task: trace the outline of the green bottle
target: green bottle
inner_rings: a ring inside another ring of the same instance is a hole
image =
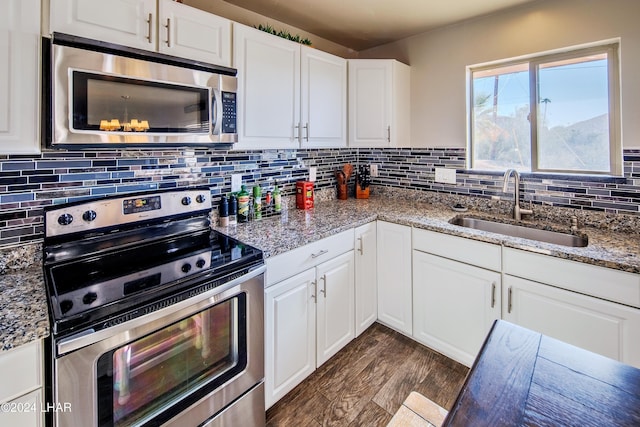
[[[262,218],[262,200],[261,187],[257,185],[253,187],[253,191],[254,205],[253,203],[254,211],[254,217],[257,221],[258,220]]]
[[[249,194],[246,189],[245,185],[241,185],[241,191],[237,193],[238,204],[238,208],[237,219],[240,223],[249,221],[249,205],[250,199]]]
[[[282,206],[281,194],[279,190],[277,185],[276,184],[272,194],[273,195],[274,209],[275,212],[281,212]]]

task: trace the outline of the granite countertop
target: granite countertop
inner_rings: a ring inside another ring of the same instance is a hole
[[[276,216],[231,227],[215,227],[215,229],[263,250],[266,257],[274,256],[337,233],[378,219],[414,227],[492,243],[575,261],[636,273],[640,273],[640,235],[632,232],[640,218],[630,217],[631,224],[614,224],[605,216],[595,220],[593,213],[578,220],[582,224],[577,234],[587,234],[589,242],[588,247],[569,247],[507,236],[449,224],[449,220],[460,214],[450,209],[461,197],[439,195],[437,200],[375,196],[368,199],[351,199],[317,203],[312,210],[305,211],[289,208],[285,218]],[[532,226],[570,233],[570,215],[565,217],[565,225],[559,224],[557,208],[550,213],[539,207],[536,218],[521,222]],[[493,202],[484,200],[477,206],[471,206],[464,215],[498,220],[504,222],[511,222],[502,205],[495,209],[487,208]],[[615,229],[603,228],[607,225],[615,225]]]
[[[46,338],[49,334],[49,323],[48,310],[42,270],[41,245],[37,244],[19,246],[10,251],[4,252],[0,258],[0,340],[2,346],[0,351],[8,350],[38,339]]]
[[[589,245],[584,248],[573,248],[505,236],[452,225],[448,221],[458,214],[450,208],[457,203],[466,203],[469,208],[465,215],[486,217],[508,222],[510,203],[486,199],[427,192],[416,192],[394,189],[387,193],[381,188],[369,200],[341,200],[317,201],[315,209],[307,211],[291,208],[284,214],[232,227],[213,227],[222,232],[263,250],[266,257],[274,256],[307,244],[377,219],[502,245],[638,274],[640,270],[640,216],[599,214],[558,208],[534,207],[535,215],[529,225],[568,232],[572,215],[576,215],[580,226],[579,232],[588,235]],[[36,243],[0,251],[0,334],[3,351],[49,336],[49,323],[46,293],[42,274],[41,243]]]

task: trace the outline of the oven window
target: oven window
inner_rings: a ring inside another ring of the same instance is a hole
[[[246,295],[243,293],[123,346],[102,356],[98,362],[98,399],[99,425],[104,426],[131,426],[144,425],[150,421],[154,424],[161,422],[180,412],[203,396],[219,387],[246,367]]]
[[[176,133],[209,133],[210,101],[209,90],[206,88],[176,85],[160,82],[83,72],[74,70],[72,78],[72,116],[73,130],[78,131]]]

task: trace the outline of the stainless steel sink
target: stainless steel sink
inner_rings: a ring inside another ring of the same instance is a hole
[[[498,222],[470,217],[461,216],[457,216],[449,221],[452,224],[473,229],[527,239],[571,247],[586,247],[588,244],[588,239],[586,235],[577,235],[528,227],[519,225]]]

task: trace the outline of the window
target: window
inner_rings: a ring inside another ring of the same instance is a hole
[[[480,170],[504,170],[509,168],[531,172],[622,175],[622,160],[618,106],[619,86],[618,82],[617,45],[607,45],[556,54],[546,55],[519,61],[506,62],[488,67],[470,67],[470,168]]]

